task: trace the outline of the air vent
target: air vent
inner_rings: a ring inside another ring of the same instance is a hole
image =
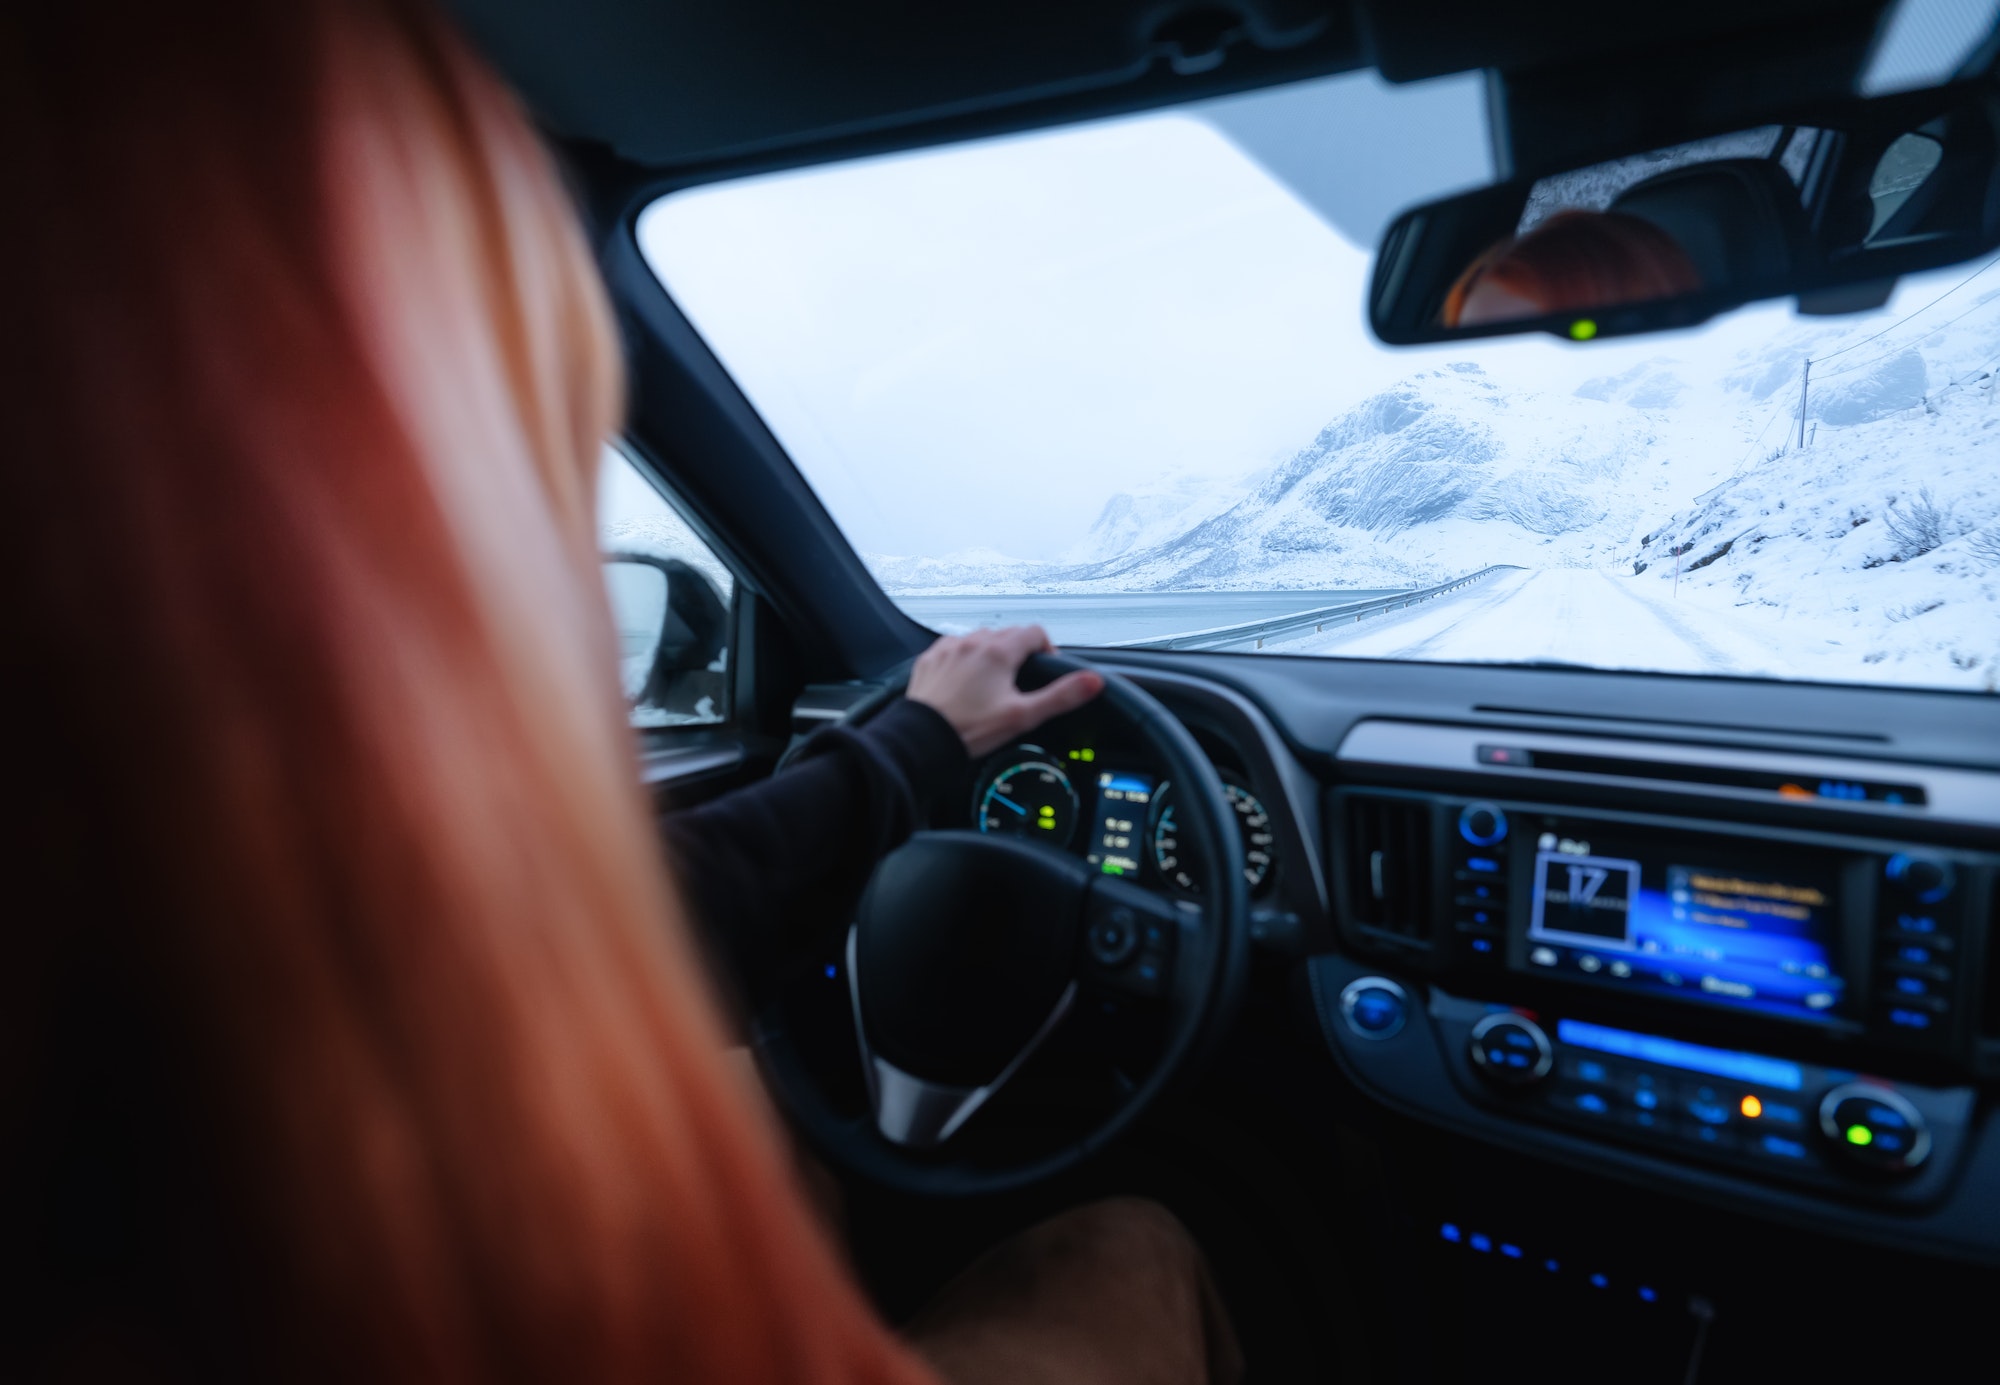
[[[1430,941],[1432,913],[1431,808],[1422,800],[1354,797],[1347,800],[1349,902],[1352,918],[1364,927],[1425,945]]]

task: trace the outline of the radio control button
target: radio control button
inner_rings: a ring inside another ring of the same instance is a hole
[[[1955,884],[1955,873],[1950,863],[1935,858],[1898,853],[1887,860],[1885,874],[1890,882],[1921,903],[1932,904],[1942,901],[1951,894]]]
[[[1461,838],[1472,846],[1482,848],[1495,846],[1507,838],[1508,824],[1505,813],[1493,803],[1475,802],[1465,806],[1458,817],[1458,828]]]
[[[1522,1086],[1531,1084],[1546,1076],[1553,1065],[1553,1048],[1543,1030],[1527,1017],[1511,1013],[1488,1014],[1473,1025],[1470,1038],[1470,1051],[1473,1064],[1488,1078],[1505,1085]]]
[[[1909,1034],[1925,1033],[1938,1027],[1937,1018],[1927,1010],[1904,1005],[1890,1005],[1883,1010],[1883,1019],[1894,1030]]]
[[[1882,1172],[1907,1172],[1917,1168],[1930,1156],[1931,1140],[1924,1117],[1903,1097],[1889,1088],[1859,1082],[1840,1085],[1827,1092],[1819,1107],[1820,1132],[1850,1161]]]

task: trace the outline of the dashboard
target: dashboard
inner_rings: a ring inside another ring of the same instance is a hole
[[[1400,1114],[1527,1155],[1766,1217],[1922,1252],[2000,1264],[2000,1136],[1983,1122],[2000,1081],[2000,766],[1966,765],[1873,731],[1832,736],[1780,725],[1701,719],[1698,698],[1659,714],[1621,688],[1593,715],[1564,715],[1526,705],[1426,708],[1423,696],[1326,696],[1316,670],[1256,659],[1240,680],[1237,660],[1119,654],[1115,662],[1188,725],[1226,783],[1244,842],[1262,968],[1296,978],[1317,1040],[1356,1090]],[[1175,832],[1172,785],[1134,739],[1089,707],[984,762],[937,824],[1027,836],[1161,893],[1198,894],[1205,872]],[[1445,681],[1452,671],[1396,669],[1396,678]],[[1547,676],[1506,669],[1489,686]],[[1744,685],[1698,684],[1740,700]],[[1654,694],[1667,680],[1620,680]]]

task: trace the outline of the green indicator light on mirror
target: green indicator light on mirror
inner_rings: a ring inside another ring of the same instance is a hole
[[[1580,342],[1590,340],[1598,334],[1598,326],[1593,319],[1581,318],[1572,322],[1569,329],[1569,334],[1572,339]]]
[[[1850,1144],[1858,1146],[1867,1146],[1871,1144],[1873,1139],[1872,1129],[1864,1125],[1857,1124],[1848,1127],[1845,1132],[1845,1137]]]

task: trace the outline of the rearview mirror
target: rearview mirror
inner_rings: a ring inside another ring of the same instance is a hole
[[[620,644],[620,676],[625,696],[634,706],[660,713],[648,722],[714,721],[721,717],[727,692],[725,658],[728,634],[728,606],[713,582],[696,568],[680,560],[639,553],[606,553],[601,567]]]
[[[1381,341],[1398,345],[1547,330],[1577,340],[1686,327],[1748,302],[1796,294],[1803,312],[1849,312],[1880,305],[1899,276],[1960,262],[2000,246],[2000,105],[1991,86],[1980,83],[1867,101],[1845,102],[1793,124],[1767,125],[1484,189],[1417,207],[1396,218],[1382,240],[1370,293],[1370,323]]]

